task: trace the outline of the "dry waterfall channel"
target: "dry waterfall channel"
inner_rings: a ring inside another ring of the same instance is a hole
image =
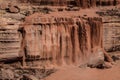
[[[12,23],[6,23],[7,26],[3,27],[1,26],[0,33],[2,37],[1,36],[1,41],[0,41],[2,45],[8,45],[6,46],[1,46],[0,49],[2,49],[1,56],[0,60],[3,61],[11,60],[18,59],[16,60],[22,59],[23,61],[23,67],[29,66],[30,67],[35,67],[55,65],[59,66],[64,65],[68,65],[72,64],[75,65],[79,65],[88,63],[93,64],[89,61],[92,61],[94,65],[94,60],[98,62],[99,59],[104,61],[104,57],[100,56],[105,56],[106,57],[108,61],[112,61],[112,60],[106,53],[103,48],[102,38],[103,30],[103,26],[102,19],[98,17],[93,17],[84,18],[79,16],[69,17],[58,17],[50,16],[46,18],[47,17],[41,16],[38,12],[34,14],[27,17],[26,18],[23,24],[17,25]],[[15,26],[15,28],[13,27],[9,27],[11,26]],[[8,37],[11,36],[10,38]]]
[[[57,80],[55,79],[62,80],[117,80],[120,78],[119,73],[120,75],[119,67],[120,69],[120,57],[119,53],[120,49],[120,9],[120,0],[0,0],[0,80],[40,80]]]
[[[40,59],[42,59],[45,64],[55,64],[59,65],[66,64],[74,64],[78,65],[85,61],[89,58],[91,54],[96,54],[99,49],[102,49],[102,42],[101,44],[102,36],[102,20],[99,18],[86,18],[86,20],[84,20],[81,18],[70,18],[72,17],[64,18],[60,17],[51,19],[51,17],[47,19],[48,18],[38,18],[39,17],[34,15],[30,16],[31,17],[26,18],[25,27],[24,25],[25,36],[26,46],[26,50],[27,58],[31,58],[40,57]],[[36,21],[33,20],[37,18],[39,19]],[[51,22],[48,21],[50,20]],[[89,22],[90,21],[92,22]],[[95,28],[92,28],[93,27]]]

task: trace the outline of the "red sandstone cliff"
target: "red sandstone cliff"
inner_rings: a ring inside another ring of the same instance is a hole
[[[112,61],[110,58],[103,49],[102,40],[103,26],[102,19],[97,17],[90,18],[89,16],[88,18],[77,16],[76,17],[68,16],[64,17],[47,15],[49,17],[42,16],[38,13],[36,13],[27,17],[26,17],[25,21],[23,25],[17,25],[9,23],[5,24],[10,28],[9,26],[13,25],[17,28],[14,29],[14,35],[17,35],[15,36],[11,36],[10,41],[6,42],[4,41],[8,35],[13,35],[7,29],[7,27],[0,30],[3,32],[0,34],[4,35],[1,40],[1,44],[6,44],[7,42],[7,46],[5,47],[4,55],[1,55],[1,61],[4,57],[5,60],[12,59],[13,59],[13,56],[17,58],[18,57],[23,57],[24,62],[26,62],[26,60],[37,60],[37,66],[40,66],[41,63],[44,63],[44,65],[60,65],[67,64],[65,65],[72,64],[79,65],[91,61],[93,62],[94,58],[97,62],[97,60],[102,59],[104,62],[104,54],[108,61]],[[3,56],[6,55],[8,51],[10,53],[7,49],[11,48],[10,52],[11,51],[15,53],[13,54],[8,54],[11,56]],[[9,45],[10,45],[12,46],[8,48],[7,47]],[[100,56],[100,55],[103,55],[101,59]],[[3,49],[2,46],[1,49]],[[9,34],[4,34],[7,33]],[[16,42],[16,47],[15,45]],[[16,52],[13,51],[18,51]]]
[[[102,20],[101,18],[96,18],[98,17],[92,18],[88,18],[82,19],[82,17],[73,17],[75,18],[69,17],[56,17],[48,16],[47,18],[45,17],[41,17],[41,15],[37,13],[27,17],[23,28],[25,32],[24,44],[25,54],[26,54],[25,57],[29,60],[34,60],[38,59],[42,60],[43,63],[48,64],[55,64],[59,65],[66,64],[74,64],[79,65],[82,63],[89,61],[90,57],[92,56],[97,57],[93,55],[99,54],[99,51],[103,53],[102,42]],[[38,61],[37,63],[39,63]]]
[[[50,1],[46,0],[21,0],[21,2],[29,2],[34,4],[43,5],[58,5],[62,6],[65,5],[63,6],[68,5],[73,5],[78,6],[84,8],[86,8],[98,6],[103,6],[116,5],[120,2],[119,0],[48,0]]]

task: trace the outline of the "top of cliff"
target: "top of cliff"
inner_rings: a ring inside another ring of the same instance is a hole
[[[70,18],[79,17],[83,18],[90,17],[98,17],[105,12],[103,11],[108,9],[108,10],[113,8],[114,9],[119,9],[120,7],[119,5],[113,6],[113,4],[110,5],[112,6],[106,6],[100,7],[104,4],[102,3],[101,2],[101,6],[97,7],[93,7],[92,5],[96,5],[98,3],[94,0],[93,1],[94,4],[91,4],[92,7],[89,6],[89,8],[85,8],[85,6],[83,5],[82,5],[78,7],[79,6],[69,5],[68,3],[68,6],[62,5],[64,6],[56,5],[58,6],[46,5],[48,4],[43,5],[39,4],[40,5],[34,4],[30,4],[35,2],[39,2],[41,1],[39,0],[21,0],[21,2],[16,0],[0,0],[0,14],[2,18],[10,19],[11,22],[17,21],[20,22],[24,22],[25,18],[28,19],[25,17],[30,16],[29,18],[31,18],[30,17],[35,19],[36,16],[36,19],[39,15],[40,18],[56,18],[65,17],[63,18],[68,17],[66,18],[72,17]],[[111,10],[111,11],[109,11],[111,15],[111,13],[112,11],[112,14],[116,13],[115,10]],[[84,0],[80,0],[81,2],[86,4],[86,1]],[[42,2],[40,3],[44,3],[48,2],[49,4],[51,0],[49,1],[46,0],[46,2]],[[105,3],[107,4],[108,2],[106,1]],[[117,13],[118,15],[119,17],[119,12]],[[112,0],[112,3],[114,1],[115,0]],[[72,4],[73,4],[73,2],[69,3]],[[55,2],[55,1],[56,0],[52,1]],[[95,13],[99,12],[98,13],[98,14]],[[52,22],[54,21],[52,20],[51,20]],[[62,1],[64,0],[60,0]],[[111,1],[111,0],[108,0],[110,1]],[[83,6],[83,8],[81,7]],[[31,20],[27,20],[29,21]],[[102,11],[104,12],[101,12]],[[35,15],[32,15],[33,14]],[[41,24],[41,21],[40,22]]]

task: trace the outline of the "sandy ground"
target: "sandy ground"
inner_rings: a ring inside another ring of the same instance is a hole
[[[106,69],[102,69],[92,68],[86,67],[80,68],[76,66],[77,67],[73,66],[64,66],[58,69],[58,71],[57,71],[44,79],[42,80],[120,80],[120,60],[117,60],[112,67],[113,68]],[[112,55],[119,55],[120,52],[114,52],[112,53],[110,54]]]
[[[81,68],[73,66],[65,67],[60,68],[58,71],[52,74],[44,79],[42,80],[120,80],[120,60],[116,62],[112,67],[113,68],[107,69],[103,69],[89,68],[90,67],[85,68]],[[97,16],[95,13],[95,11],[99,10],[97,9],[93,9],[95,10],[90,9],[86,10],[88,9],[84,10],[79,11],[81,12],[75,12],[80,14],[82,15],[87,14],[89,16]],[[75,13],[73,14],[77,15]],[[106,8],[105,6],[104,8]],[[110,6],[109,8],[111,8]],[[72,12],[71,13],[72,15]],[[91,14],[88,14],[89,13]]]
[[[92,69],[88,67],[86,68],[72,67],[65,67],[60,69],[55,73],[51,74],[51,75],[44,79],[42,80],[120,80],[120,74],[119,76],[120,72],[120,61],[117,61],[113,67],[109,69],[100,69],[92,68]]]

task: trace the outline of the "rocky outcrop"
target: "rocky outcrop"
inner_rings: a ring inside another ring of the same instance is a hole
[[[8,8],[8,4],[6,3],[0,3],[0,9],[2,10],[6,10],[4,9]]]
[[[19,13],[20,12],[20,8],[17,6],[10,6],[7,10],[8,12],[13,13]]]
[[[119,0],[48,0],[50,1],[44,0],[23,0],[20,2],[28,2],[39,5],[56,5],[54,6],[58,5],[62,5],[60,6],[67,5],[72,5],[79,6],[83,8],[86,8],[98,6],[103,6],[116,5],[119,3]]]
[[[28,66],[32,66],[35,65],[39,66],[44,64],[45,65],[64,65],[73,64],[78,65],[84,63],[88,63],[90,59],[93,59],[92,62],[97,59],[99,63],[99,59],[98,58],[100,58],[100,61],[104,61],[104,57],[107,56],[107,60],[110,61],[112,61],[107,55],[103,49],[102,41],[103,25],[102,18],[96,17],[88,17],[86,16],[82,17],[78,15],[67,15],[63,14],[59,15],[54,15],[50,13],[44,15],[40,13],[36,13],[29,16],[26,16],[25,21],[22,23],[21,19],[20,22],[18,24],[15,22],[8,22],[4,21],[3,20],[0,24],[4,24],[2,22],[6,22],[6,27],[2,27],[3,25],[1,27],[1,31],[3,28],[3,34],[5,33],[5,37],[3,37],[3,41],[2,44],[4,44],[8,43],[7,46],[5,46],[5,53],[3,52],[1,51],[1,60],[4,60],[13,59],[13,55],[15,58],[22,57],[23,57],[23,62],[25,63],[26,61],[30,61],[30,64],[27,62]],[[9,39],[14,41],[10,41],[3,43],[5,40],[7,36],[9,36],[10,35],[11,37]],[[14,14],[9,21],[13,20],[17,20]],[[10,45],[10,50],[12,54],[11,55],[8,49],[7,51],[8,47],[8,45]],[[97,56],[99,56],[99,53],[103,54],[104,56],[100,56],[100,57],[97,58]],[[5,56],[9,54],[11,56]],[[14,34],[14,36],[11,36],[11,35],[12,34]],[[1,46],[1,50],[3,47],[4,46]],[[10,43],[15,43],[14,45]],[[16,51],[14,54],[14,49]],[[31,63],[33,61],[36,63]],[[16,33],[11,33],[12,32],[14,32]],[[5,16],[6,15],[2,16],[5,17]],[[7,32],[7,35],[6,33],[4,32]],[[10,33],[9,30],[11,31]],[[8,50],[8,53],[6,53],[7,52]]]
[[[13,67],[13,65],[9,65],[1,64],[0,67],[0,79],[3,80],[10,80],[8,79],[13,80],[40,80],[48,76],[57,71],[56,69],[27,69],[19,68],[21,65],[17,63],[15,63]]]
[[[29,60],[42,60],[42,62],[42,63],[47,64],[55,64],[60,65],[67,64],[79,64],[89,61],[89,57],[92,55],[97,54],[99,53],[99,49],[102,50],[102,19],[100,18],[95,17],[95,18],[83,18],[79,16],[77,17],[58,17],[48,16],[47,18],[43,16],[42,18],[41,15],[37,13],[27,17],[24,24],[23,28],[25,32],[24,36],[25,35],[23,40],[24,44],[25,57]],[[41,61],[37,62],[37,63],[38,66],[39,65],[38,63],[41,63]],[[104,61],[104,58],[103,59]]]
[[[16,22],[11,23],[12,19],[10,22],[9,19],[1,18],[0,25],[0,61],[6,61],[6,59],[9,63],[9,60],[15,59],[19,57],[20,57],[19,52],[20,52],[21,44],[21,34],[18,32],[19,26],[14,24]]]
[[[120,28],[120,23],[119,25],[120,21],[120,18],[119,20],[120,16],[120,9],[116,7],[116,8],[109,9],[109,8],[105,10],[104,9],[100,9],[102,10],[98,12],[95,12],[101,16],[103,16],[103,20],[104,24],[103,23],[104,30],[103,28],[104,32],[102,33],[104,33],[103,38],[104,36],[103,41],[103,42],[105,50],[109,52],[120,51],[120,44],[119,40],[120,36],[120,30],[119,32]]]
[[[1,3],[0,4],[0,10],[6,10],[7,12],[14,13],[19,13],[20,12],[20,8],[16,5],[8,2],[3,2]]]

